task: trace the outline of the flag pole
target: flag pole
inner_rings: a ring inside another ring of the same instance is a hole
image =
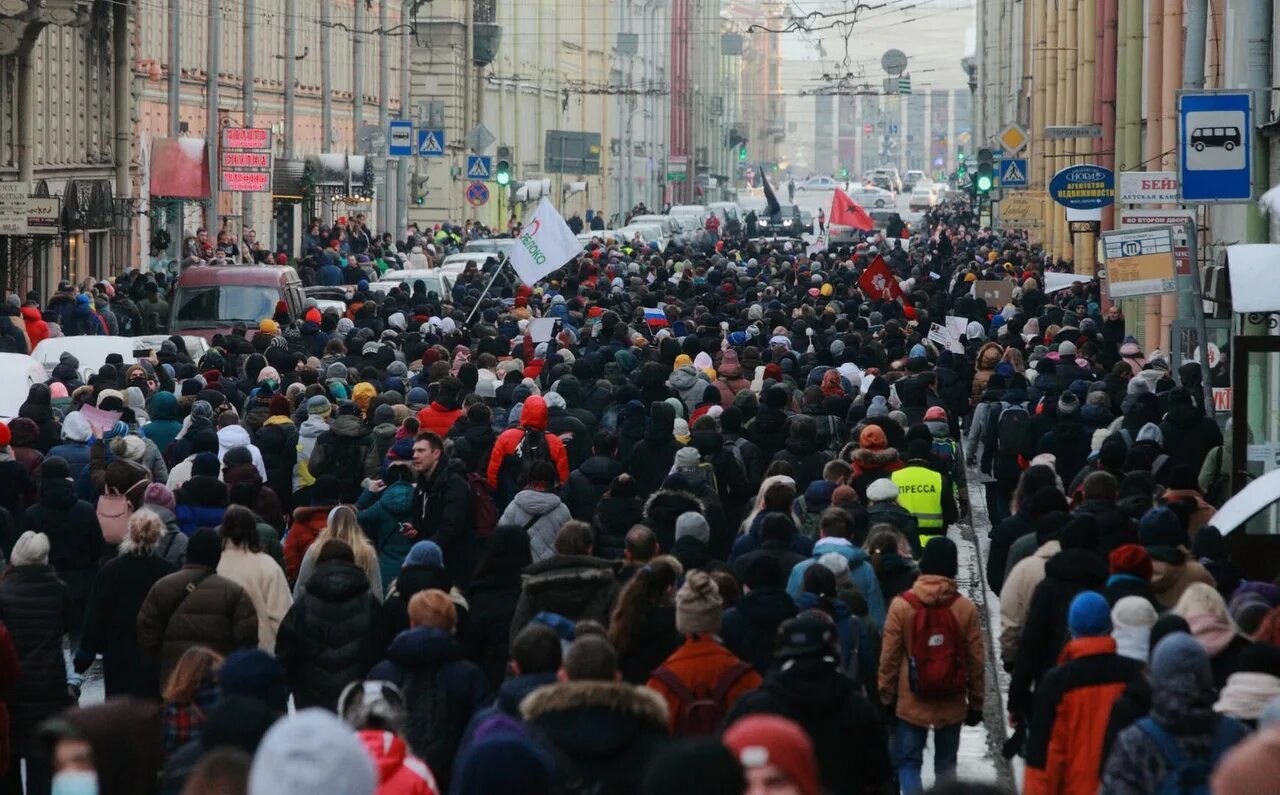
[[[498,266],[493,276],[489,281],[481,295],[477,300],[475,305],[466,318],[465,324],[469,325],[476,312],[496,280],[507,263],[507,260],[504,259]]]

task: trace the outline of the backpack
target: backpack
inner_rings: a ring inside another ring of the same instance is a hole
[[[456,755],[461,738],[458,726],[457,706],[451,703],[450,695],[441,683],[438,669],[411,671],[406,673],[403,689],[407,709],[404,735],[413,753],[433,771],[448,771]]]
[[[710,691],[696,693],[683,683],[675,673],[664,665],[653,671],[653,677],[672,691],[678,701],[675,737],[703,737],[715,735],[720,729],[728,710],[725,700],[728,693],[741,678],[753,669],[749,663],[740,661],[721,674]]]
[[[491,489],[484,475],[477,472],[468,472],[466,477],[473,499],[474,520],[477,536],[482,539],[486,538],[491,535],[497,524],[499,516]]]
[[[964,643],[957,620],[950,608],[958,594],[935,605],[925,605],[912,590],[900,594],[915,610],[911,642],[908,650],[909,680],[911,691],[921,698],[944,698],[964,693],[967,687],[967,667],[964,650]]]
[[[510,456],[515,459],[516,467],[515,475],[517,484],[523,484],[527,482],[532,468],[534,464],[542,461],[551,462],[552,458],[545,433],[530,430],[526,429],[516,448]]]
[[[1166,774],[1155,791],[1156,795],[1208,795],[1210,774],[1220,758],[1244,735],[1243,727],[1231,718],[1218,717],[1208,758],[1192,759],[1185,754],[1167,730],[1151,718],[1147,717],[1137,721],[1137,726],[1150,737],[1157,747],[1165,763]]]
[[[798,522],[798,528],[803,536],[808,538],[817,539],[820,532],[820,527],[821,511],[810,511],[803,495],[797,498],[796,502],[800,510],[800,514]]]
[[[110,546],[118,546],[128,536],[128,524],[134,510],[128,499],[128,495],[140,485],[149,483],[145,480],[139,480],[123,492],[118,492],[108,485],[97,501],[95,512],[104,540]]]
[[[1020,455],[1025,451],[1030,429],[1030,414],[1024,406],[1014,404],[1006,407],[999,415],[996,428],[997,440],[997,450],[1004,455]]]

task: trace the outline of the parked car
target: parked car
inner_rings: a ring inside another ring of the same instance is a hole
[[[919,182],[924,181],[928,181],[925,174],[922,170],[907,170],[903,178],[903,184],[904,190],[911,191],[916,187]]]
[[[426,270],[388,270],[381,281],[370,283],[369,290],[385,294],[395,287],[407,284],[411,290],[414,282],[422,281],[428,293],[433,292],[442,297],[451,292],[456,275],[441,268]]]
[[[214,266],[199,265],[186,268],[179,276],[172,301],[169,328],[173,333],[185,333],[211,339],[213,335],[227,332],[237,323],[245,323],[250,337],[254,334],[260,321],[273,316],[277,301],[285,301],[291,316],[298,317],[304,312],[305,298],[302,284],[295,270],[286,266],[250,266],[236,265]]]
[[[27,399],[30,387],[37,383],[44,383],[48,377],[45,368],[32,356],[15,353],[0,353],[0,367],[6,374],[6,378],[0,380],[0,421],[8,421],[17,417],[21,406]]]
[[[463,253],[473,253],[498,254],[503,260],[507,257],[517,241],[513,238],[487,238],[468,241],[463,247]]]
[[[935,206],[937,202],[937,198],[931,186],[927,185],[919,185],[912,192],[908,204],[910,210],[928,210]]]
[[[833,190],[840,186],[833,178],[824,176],[818,176],[812,177],[796,185],[798,190],[803,191],[820,191]]]
[[[865,208],[883,208],[892,206],[896,202],[896,197],[892,192],[876,187],[863,187],[852,190],[849,195],[854,201]]]

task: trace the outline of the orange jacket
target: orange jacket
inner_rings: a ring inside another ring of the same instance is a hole
[[[301,563],[308,549],[327,525],[328,515],[335,505],[309,507],[305,506],[294,509],[292,520],[283,544],[283,555],[285,560],[287,579],[292,584],[297,580]]]
[[[1024,795],[1093,795],[1098,791],[1104,738],[1113,705],[1129,683],[1143,676],[1143,666],[1140,662],[1116,655],[1116,641],[1109,636],[1075,638],[1067,643],[1059,659],[1059,665],[1048,672],[1039,685],[1028,731]]]
[[[711,636],[689,635],[684,643],[661,664],[667,668],[694,693],[709,692],[714,688],[722,674],[741,660]],[[727,693],[723,707],[727,714],[743,694],[759,687],[763,681],[759,673],[753,670],[745,673]],[[660,681],[651,677],[646,685],[657,692],[667,701],[669,731],[674,733],[680,716],[680,701],[670,689]]]
[[[443,439],[447,437],[449,431],[463,412],[461,408],[451,409],[439,403],[434,401],[418,412],[417,417],[421,430],[434,432]]]
[[[549,453],[557,468],[560,484],[567,483],[570,473],[567,453],[562,442],[558,436],[546,433],[548,418],[548,413],[545,401],[541,396],[532,396],[524,401],[520,417],[520,426],[508,429],[499,435],[493,447],[486,474],[490,486],[496,489],[499,485],[498,480],[501,466],[505,458],[516,451],[527,429],[544,433]]]

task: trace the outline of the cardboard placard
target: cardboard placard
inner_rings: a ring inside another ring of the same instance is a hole
[[[1012,302],[1013,297],[1014,283],[1002,280],[976,280],[974,284],[974,297],[983,299],[989,307],[999,309]]]

